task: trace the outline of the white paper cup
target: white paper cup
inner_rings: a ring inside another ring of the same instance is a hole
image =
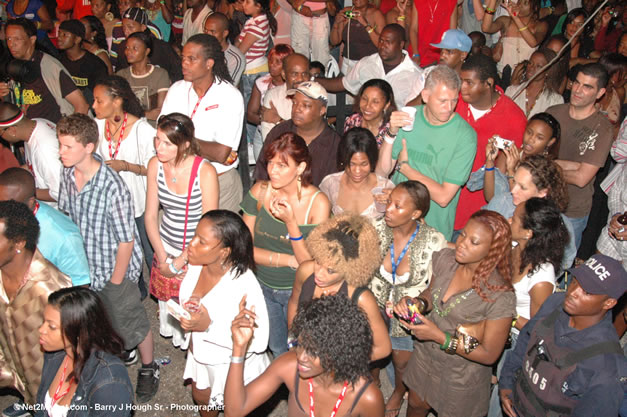
[[[414,126],[415,116],[417,109],[416,107],[412,107],[406,106],[401,108],[401,111],[407,113],[412,118],[411,123],[402,127],[403,131],[412,131]]]
[[[380,202],[377,198],[378,196],[385,195],[384,188],[382,187],[376,187],[371,190],[371,192],[374,197],[374,201],[376,210],[380,213],[384,213],[386,210],[387,206],[387,202]]]

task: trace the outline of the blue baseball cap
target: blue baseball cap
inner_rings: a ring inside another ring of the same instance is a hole
[[[455,49],[459,50],[463,52],[470,52],[472,45],[472,41],[466,33],[459,29],[451,29],[444,32],[441,39],[441,42],[437,44],[429,44],[435,48],[446,49]]]
[[[574,268],[567,269],[574,275],[582,288],[587,292],[591,294],[602,294],[618,300],[627,290],[627,272],[619,261],[602,254],[595,254],[582,264]]]

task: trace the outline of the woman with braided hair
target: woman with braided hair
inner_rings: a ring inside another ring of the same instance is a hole
[[[383,359],[391,354],[391,345],[386,326],[379,312],[376,299],[366,287],[370,281],[376,268],[380,265],[381,259],[378,236],[369,219],[355,214],[341,214],[316,227],[307,238],[306,243],[309,252],[313,259],[302,263],[297,270],[291,296],[288,305],[288,329],[291,327],[298,308],[308,301],[325,295],[337,293],[342,294],[354,301],[366,313],[373,335],[372,360]]]
[[[433,275],[430,286],[416,298],[404,297],[394,308],[395,314],[403,319],[402,323],[416,338],[413,354],[405,371],[403,381],[410,390],[407,417],[426,416],[431,408],[441,416],[458,416],[477,417],[486,415],[489,401],[492,364],[496,362],[503,351],[515,312],[516,301],[512,286],[511,233],[507,220],[499,214],[484,209],[473,214],[459,236],[454,249],[444,249],[432,255]],[[416,307],[412,313],[408,306],[408,301]]]

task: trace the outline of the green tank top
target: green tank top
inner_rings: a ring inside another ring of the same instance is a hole
[[[275,218],[262,206],[258,212],[257,208],[258,200],[248,191],[241,204],[241,207],[244,213],[251,216],[255,216],[254,237],[254,245],[259,248],[268,250],[279,253],[290,255],[294,254],[285,223]],[[257,265],[257,277],[259,281],[270,288],[282,290],[291,290],[295,277],[295,271],[288,267],[282,267],[278,268],[261,265]],[[305,239],[316,225],[307,225],[299,225],[299,228]],[[321,191],[317,191],[311,199],[306,216],[307,220],[315,197]]]

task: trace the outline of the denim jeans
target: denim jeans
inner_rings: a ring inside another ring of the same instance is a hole
[[[267,286],[260,282],[260,284],[266,304],[270,326],[269,341],[269,347],[275,359],[276,358],[287,351],[287,340],[288,336],[287,321],[287,310],[288,302],[293,290],[284,290],[274,289]]]
[[[490,401],[489,410],[487,417],[503,417],[499,393],[499,388],[497,383],[492,390]],[[518,333],[511,333],[511,348],[505,349],[498,363],[497,368],[497,378],[500,378],[501,371],[505,361],[508,352],[513,351],[516,345]]]
[[[242,93],[244,99],[244,103],[247,108],[249,102],[256,79],[269,73],[267,72],[260,72],[253,74],[243,74],[241,78],[240,85],[240,89]],[[250,123],[246,122],[245,126],[246,132],[247,143],[253,143],[253,140],[257,126]]]
[[[580,243],[581,245],[582,236],[587,224],[589,215],[579,218],[568,217],[572,225],[574,232],[574,236],[576,248],[579,249]]]
[[[148,238],[145,226],[144,213],[139,217],[135,218],[136,226],[137,226],[145,259],[146,265],[147,263],[149,274],[152,266],[152,262],[154,255],[154,251]],[[143,267],[139,278],[138,285],[140,291],[142,301],[147,297],[148,293],[146,286],[146,282],[143,277]]]

